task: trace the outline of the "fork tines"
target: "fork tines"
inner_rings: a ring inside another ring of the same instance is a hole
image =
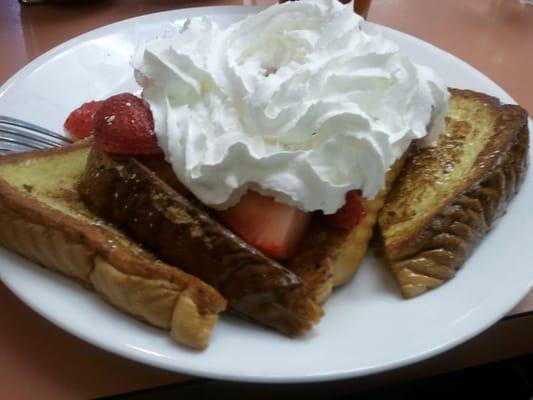
[[[0,115],[0,154],[6,154],[12,152],[17,152],[61,146],[67,144],[72,143],[72,140],[57,133],[31,123],[10,117]]]

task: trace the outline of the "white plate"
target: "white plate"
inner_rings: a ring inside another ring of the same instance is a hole
[[[401,366],[430,357],[463,342],[495,323],[527,293],[533,282],[533,247],[530,240],[533,234],[533,220],[528,203],[533,200],[533,175],[529,173],[519,195],[513,200],[508,213],[485,239],[455,278],[437,290],[409,301],[403,300],[390,274],[379,260],[368,256],[356,277],[350,284],[335,292],[325,307],[326,314],[321,322],[310,334],[298,339],[290,339],[248,323],[224,316],[213,332],[209,348],[203,352],[190,351],[172,342],[166,332],[152,328],[116,311],[97,297],[66,278],[41,268],[0,248],[0,275],[5,284],[33,309],[70,333],[104,349],[147,364],[187,374],[232,380],[264,382],[306,382],[360,376]],[[174,31],[185,17],[211,15],[224,24],[237,20],[258,9],[236,6],[198,8],[153,14],[116,23],[79,36],[37,58],[12,77],[0,90],[0,114],[23,118],[59,132],[66,115],[83,101],[106,97],[117,92],[138,90],[128,63],[129,57],[138,41]],[[474,89],[495,95],[506,102],[515,103],[503,90],[475,69],[449,54],[411,36],[372,24],[367,24],[367,30],[379,31],[393,40],[416,61],[433,67],[450,86]]]

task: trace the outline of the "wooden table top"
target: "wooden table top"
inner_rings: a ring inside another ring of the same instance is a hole
[[[0,302],[3,306],[0,334],[0,399],[38,398],[63,399],[91,398],[132,391],[182,381],[191,378],[139,364],[100,350],[66,333],[32,311],[12,294],[4,285],[0,283]],[[533,7],[520,0],[450,0],[446,1],[408,0],[373,0],[368,20],[414,35],[443,49],[466,61],[495,81],[526,109],[533,113]],[[135,0],[95,1],[76,4],[49,4],[22,6],[15,0],[2,0],[0,4],[0,54],[4,54],[0,63],[0,85],[19,69],[34,58],[64,41],[87,31],[122,19],[154,12],[185,7],[234,4],[242,4],[242,1],[181,1],[159,0],[145,1]],[[515,320],[500,323],[475,339],[427,362],[382,376],[380,382],[391,382],[399,376],[421,376],[429,370],[436,372],[478,362],[484,362],[522,352],[533,351],[529,338],[533,336],[533,325],[529,318],[527,324],[517,329]],[[531,294],[512,312],[524,313],[533,311],[533,294]],[[268,0],[261,1],[245,0],[246,4],[271,4]],[[507,346],[510,340],[514,342],[514,350]]]

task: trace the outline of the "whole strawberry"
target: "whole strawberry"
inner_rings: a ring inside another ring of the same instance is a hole
[[[134,95],[129,93],[123,93],[111,97],[104,101],[96,113],[94,120],[95,129],[94,130],[95,144],[101,150],[108,153],[130,155],[153,154],[161,153],[161,150],[157,143],[156,137],[154,133],[154,125],[152,113],[147,103]]]
[[[91,101],[85,103],[70,113],[64,123],[64,128],[71,136],[75,140],[79,140],[92,135],[94,132],[94,117],[97,111],[100,107],[103,101]]]
[[[344,205],[333,214],[326,216],[329,224],[336,228],[347,231],[359,224],[366,214],[363,205],[359,190],[352,190],[346,193],[346,201]]]

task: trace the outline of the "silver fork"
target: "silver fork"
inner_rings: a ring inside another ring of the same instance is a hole
[[[36,149],[41,149],[54,147],[58,147],[63,145],[72,143],[71,139],[37,125],[15,118],[0,115],[0,155],[4,155],[9,153],[30,151]]]

